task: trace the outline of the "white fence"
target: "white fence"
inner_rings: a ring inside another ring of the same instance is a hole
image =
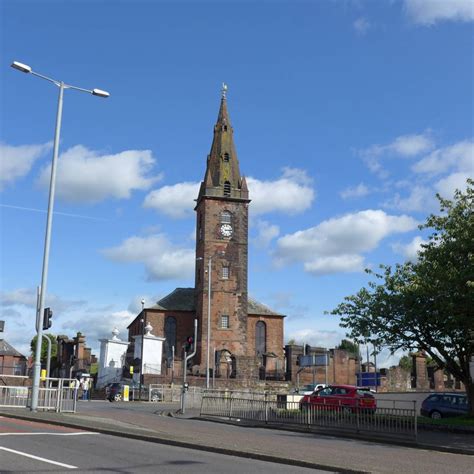
[[[77,390],[70,386],[70,379],[47,379],[47,386],[39,388],[38,399],[38,410],[61,412],[70,412],[74,413],[76,410],[77,394]],[[32,388],[21,386],[0,386],[0,408],[29,408],[31,404]]]

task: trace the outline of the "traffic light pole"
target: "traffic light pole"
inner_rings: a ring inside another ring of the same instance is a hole
[[[181,407],[180,411],[183,415],[185,412],[185,404],[186,394],[188,387],[186,382],[187,368],[187,361],[194,357],[196,353],[197,341],[197,334],[198,322],[196,318],[194,321],[194,332],[193,351],[188,355],[186,352],[186,348],[184,348],[183,367],[183,384],[181,394]]]

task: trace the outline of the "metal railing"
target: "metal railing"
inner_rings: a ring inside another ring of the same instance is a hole
[[[344,405],[341,401],[328,403],[311,404],[292,401],[288,402],[281,398],[277,400],[255,400],[207,394],[202,397],[201,416],[225,418],[230,420],[247,421],[256,423],[303,427],[308,430],[324,428],[325,432],[339,432],[375,435],[381,437],[412,439],[417,439],[417,423],[416,402],[412,402],[412,408],[376,407],[367,407],[361,406],[356,402],[354,406]]]
[[[38,409],[47,411],[66,412],[76,412],[77,389],[69,385],[71,380],[65,379],[47,379],[47,386],[39,388],[38,401]],[[31,405],[31,387],[13,386],[0,386],[0,408],[29,408]]]

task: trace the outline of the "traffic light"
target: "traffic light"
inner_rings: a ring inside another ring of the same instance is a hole
[[[185,349],[186,353],[187,353],[191,352],[194,340],[193,336],[188,336],[185,342]]]
[[[44,309],[43,322],[43,330],[45,330],[49,329],[52,325],[52,321],[51,321],[53,314],[52,310],[49,307]]]

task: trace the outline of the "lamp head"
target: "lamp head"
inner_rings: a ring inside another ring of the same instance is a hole
[[[107,98],[111,95],[106,91],[98,89],[93,89],[92,92],[93,95],[105,98]]]
[[[11,67],[25,73],[31,73],[32,69],[31,67],[25,64],[15,61],[11,64]]]

